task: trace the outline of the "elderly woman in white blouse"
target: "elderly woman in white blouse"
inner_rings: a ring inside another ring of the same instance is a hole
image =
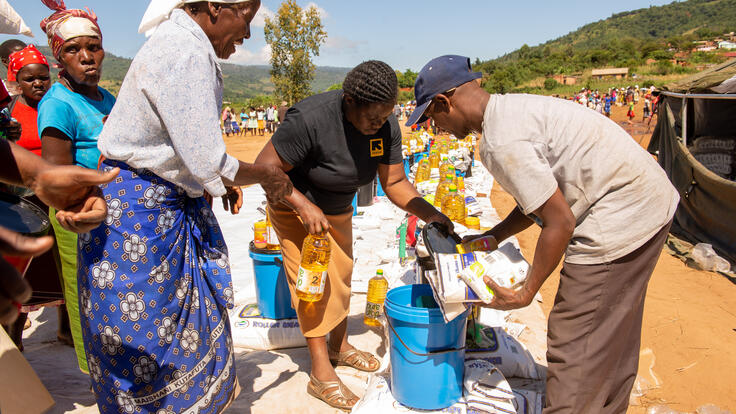
[[[79,281],[81,306],[86,318],[82,329],[93,386],[101,412],[223,412],[238,392],[227,309],[232,307],[233,293],[227,251],[218,223],[203,195],[227,196],[230,186],[260,183],[270,198],[281,199],[293,191],[289,178],[278,169],[244,163],[227,154],[219,126],[223,84],[218,59],[227,59],[250,34],[249,24],[260,7],[260,0],[224,0],[205,2],[174,0],[153,0],[139,29],[151,35],[133,61],[113,109],[100,136],[98,146],[104,158],[101,169],[121,168],[118,179],[101,187],[108,204],[108,219],[98,228],[80,239]]]

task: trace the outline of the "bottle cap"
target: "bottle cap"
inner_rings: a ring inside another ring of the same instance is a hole
[[[379,275],[383,275],[383,270],[381,269],[377,269],[376,274]]]
[[[454,175],[448,174],[447,173],[446,178],[452,180],[453,176]]]
[[[449,192],[457,192],[457,187],[453,184],[452,183],[449,187]]]

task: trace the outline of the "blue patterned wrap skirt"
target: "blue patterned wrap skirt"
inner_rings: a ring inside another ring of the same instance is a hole
[[[105,160],[100,169],[122,168],[114,182],[101,186],[108,208],[107,218],[98,228],[79,237],[78,278],[83,337],[93,387],[101,413],[220,413],[228,406],[238,390],[227,309],[233,308],[233,290],[226,246],[214,214],[203,198],[189,198],[181,188],[145,170],[136,170],[120,162]]]

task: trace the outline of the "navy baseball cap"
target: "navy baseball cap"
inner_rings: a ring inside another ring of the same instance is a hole
[[[434,97],[466,83],[482,77],[482,73],[478,72],[472,72],[469,58],[456,55],[445,55],[433,59],[424,66],[419,73],[415,85],[415,94],[417,106],[407,121],[406,126],[410,126],[418,123],[425,122],[428,118],[423,114]]]

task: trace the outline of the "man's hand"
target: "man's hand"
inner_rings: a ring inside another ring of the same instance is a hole
[[[17,305],[27,301],[31,295],[31,288],[14,267],[4,259],[0,258],[0,323],[5,324],[12,323],[17,318],[18,312]],[[53,238],[49,236],[37,238],[29,238],[4,228],[0,227],[0,254],[5,255],[19,256],[24,257],[37,256],[48,250],[53,244]]]
[[[258,183],[263,187],[267,197],[272,203],[276,203],[284,201],[285,197],[290,196],[293,190],[293,186],[288,176],[279,168],[273,165],[262,165],[259,167],[264,168],[264,173],[263,177]]]
[[[227,191],[226,195],[222,196],[222,201],[223,207],[225,211],[230,211],[234,215],[239,214],[240,209],[243,204],[243,195],[242,191],[240,187],[234,186],[236,187],[226,187]]]
[[[448,233],[454,233],[454,223],[444,214],[438,211],[429,217],[424,221],[427,223],[436,222],[442,224],[447,229]]]
[[[37,174],[30,187],[41,200],[46,204],[60,210],[72,209],[76,206],[80,210],[88,198],[97,196],[101,194],[98,190],[98,186],[112,181],[119,172],[119,167],[106,172],[101,172],[76,166],[65,165],[51,167]]]
[[[480,306],[503,310],[510,310],[522,308],[528,306],[532,301],[536,292],[529,292],[525,284],[519,291],[498,286],[489,276],[484,276],[484,281],[494,294],[494,298],[490,304],[483,304]]]

